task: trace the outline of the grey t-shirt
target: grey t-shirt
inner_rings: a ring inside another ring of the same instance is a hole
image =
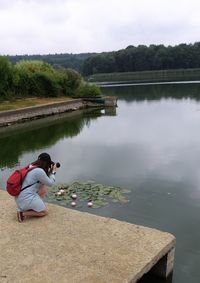
[[[33,185],[23,190],[15,199],[18,206],[19,207],[27,207],[29,203],[31,203],[36,196],[38,197],[38,191],[41,184],[43,184],[47,186],[52,186],[55,182],[55,176],[56,175],[52,174],[48,177],[45,172],[42,168],[36,168],[28,172],[22,184],[22,188],[23,188],[29,185],[33,184]]]

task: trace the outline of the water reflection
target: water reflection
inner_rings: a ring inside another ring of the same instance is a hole
[[[173,233],[177,238],[173,283],[194,283],[199,282],[200,238],[199,218],[200,210],[200,177],[199,173],[200,155],[200,103],[199,99],[200,91],[200,85],[188,85],[140,86],[117,88],[103,88],[105,95],[119,95],[117,115],[100,110],[89,113],[82,113],[75,117],[65,117],[59,120],[39,122],[39,125],[27,124],[29,129],[18,129],[11,132],[1,131],[0,146],[0,167],[14,167],[13,163],[26,164],[35,158],[41,150],[47,151],[62,164],[56,175],[58,182],[70,182],[76,180],[84,181],[92,179],[99,183],[127,188],[131,190],[129,203],[124,205],[118,204],[95,210],[91,210],[86,207],[80,207],[81,210],[142,225],[156,228]],[[0,187],[3,187],[8,173],[5,169],[0,180]],[[164,282],[160,280],[145,278],[143,282],[153,283]]]
[[[25,123],[12,126],[8,128],[4,128],[0,129],[0,157],[1,155],[0,164],[0,168],[7,167],[12,167],[18,165],[19,161],[19,156],[26,152],[49,147],[55,144],[60,140],[64,138],[71,138],[78,135],[86,125],[88,128],[91,122],[91,121],[96,119],[102,115],[101,109],[94,109],[96,110],[82,111],[77,112],[74,114],[65,114],[59,115],[55,117],[48,117],[44,119]]]
[[[197,84],[180,84],[158,85],[139,85],[131,86],[115,87],[115,86],[107,88],[102,86],[102,90],[106,95],[110,95],[117,96],[121,99],[127,101],[133,101],[156,100],[160,100],[164,98],[182,99],[182,98],[186,99],[187,98],[193,99],[199,101],[200,99],[200,83],[195,83]]]

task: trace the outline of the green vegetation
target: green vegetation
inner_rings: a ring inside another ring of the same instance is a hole
[[[4,57],[0,57],[0,97],[5,96],[9,89],[9,92],[12,91],[13,85],[13,70],[10,62]]]
[[[82,97],[89,96],[89,97],[94,96],[100,96],[101,94],[101,92],[99,88],[95,85],[91,85],[87,83],[83,84],[81,84],[78,89],[77,91],[77,95],[78,97]]]
[[[89,77],[89,82],[98,81],[127,81],[132,80],[138,82],[176,80],[199,80],[200,66],[200,41],[193,44],[180,44],[175,46],[153,45],[148,46],[140,45],[136,47],[131,45],[124,49],[112,52],[94,53],[71,54],[37,55],[8,56],[0,57],[0,99],[2,100],[20,97],[56,97],[63,96],[77,97],[81,95],[91,96],[100,95],[100,90],[95,87],[85,83],[79,72],[81,72],[85,77]]]
[[[196,68],[198,69],[185,69],[167,70],[147,71],[135,72],[131,72],[111,73],[95,74],[87,77],[87,80],[91,82],[105,82],[124,81],[145,82],[173,81],[177,80],[181,81],[188,80],[200,80],[200,69]]]
[[[85,82],[81,76],[77,71],[70,69],[55,69],[48,63],[42,61],[34,60],[36,61],[24,60],[18,62],[13,66],[7,57],[0,57],[0,100],[2,101],[8,99],[24,98],[31,97],[59,97],[61,96],[76,97],[78,90],[80,96],[80,89],[84,89],[86,90],[81,92],[82,96],[90,94],[95,95],[99,95],[101,91],[97,91],[99,88],[94,89],[94,87],[90,85],[87,85],[87,89],[85,89]]]
[[[117,202],[122,203],[126,203],[129,201],[124,195],[124,193],[128,193],[129,191],[125,189],[118,187],[107,186],[100,184],[98,184],[92,181],[84,182],[78,182],[76,181],[69,185],[65,184],[59,184],[55,186],[49,190],[48,199],[53,202],[58,203],[64,206],[70,206],[72,199],[72,194],[76,193],[77,197],[77,206],[79,207],[84,205],[87,206],[87,201],[92,201],[92,208],[99,208],[103,206],[107,206],[110,201],[115,203]]]
[[[43,61],[50,64],[51,65],[55,68],[58,69],[68,68],[73,69],[79,72],[81,72],[83,62],[88,58],[92,56],[96,55],[96,53],[89,53],[73,54],[69,54],[65,53],[67,54],[58,54],[38,55],[23,55],[9,56],[10,61],[14,64],[15,64],[19,61],[24,60],[36,60]]]
[[[155,70],[183,69],[192,68],[200,68],[200,42],[193,44],[180,44],[176,46],[152,45],[148,47],[144,45],[140,45],[137,47],[133,46],[129,46],[125,49],[117,51],[111,52],[106,52],[90,57],[85,60],[83,65],[82,72],[84,76],[101,73],[126,72],[146,71]]]
[[[21,99],[17,99],[13,101],[1,101],[0,106],[0,111],[14,110],[23,108],[36,106],[49,104],[53,103],[62,102],[69,100],[71,100],[71,98],[61,96],[63,97],[55,97],[37,98],[39,97],[33,98]]]
[[[39,60],[47,63],[57,69],[70,68],[75,70],[81,73],[85,76],[102,73],[131,72],[143,71],[160,70],[182,69],[195,68],[200,68],[200,41],[193,44],[185,44],[183,43],[175,46],[153,45],[147,46],[143,45],[135,46],[130,45],[127,48],[112,52],[92,53],[70,54],[59,54],[37,55],[24,55],[8,56],[13,65],[22,60]]]

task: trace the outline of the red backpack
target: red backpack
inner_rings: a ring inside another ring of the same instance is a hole
[[[9,177],[7,181],[7,185],[6,188],[8,193],[12,196],[17,196],[21,193],[20,192],[29,187],[33,185],[33,184],[27,186],[23,188],[22,189],[22,184],[27,174],[27,173],[36,168],[37,168],[37,166],[33,166],[29,167],[29,165],[26,166],[13,172],[10,177]]]

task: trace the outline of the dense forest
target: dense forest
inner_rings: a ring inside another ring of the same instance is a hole
[[[145,71],[154,70],[184,69],[189,68],[200,68],[200,42],[197,42],[193,44],[181,44],[174,46],[154,45],[147,46],[143,45],[140,45],[136,47],[131,45],[124,49],[117,51],[100,53],[100,54],[87,58],[84,62],[82,68],[82,74],[86,76],[94,74],[102,73],[125,72]]]
[[[8,58],[4,56],[0,56],[0,100],[29,97],[50,97],[67,96],[72,97],[100,95],[101,93],[99,88],[94,85],[90,85],[84,81],[80,74],[76,71],[71,69],[56,69],[51,65],[45,62],[37,60],[24,60],[18,61],[16,64],[12,64]]]

